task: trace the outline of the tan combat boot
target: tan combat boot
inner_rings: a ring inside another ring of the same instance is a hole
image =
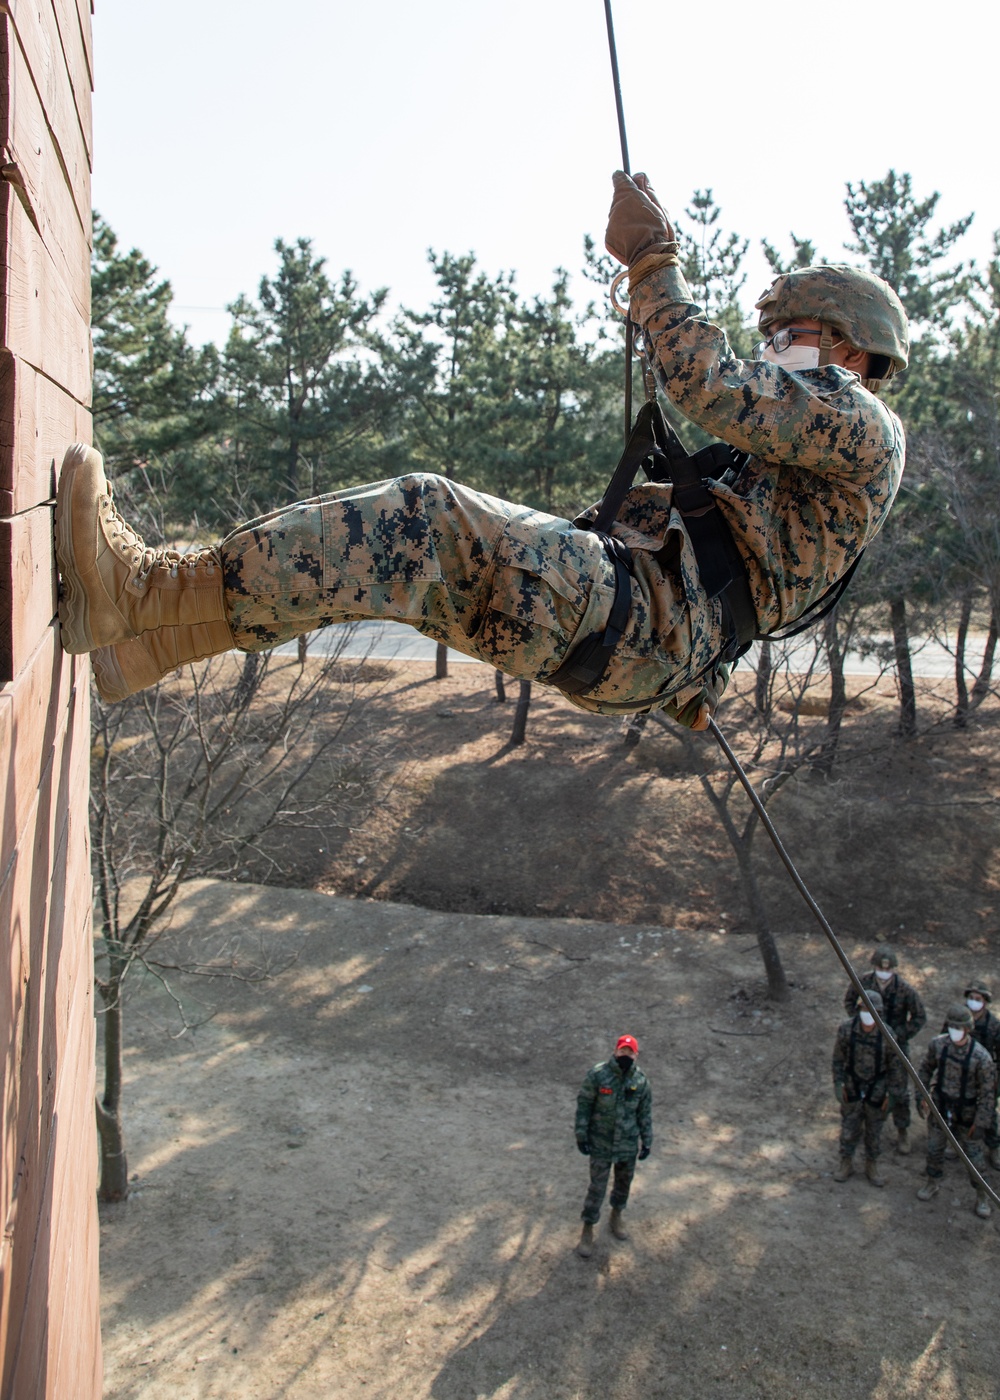
[[[841,1155],[837,1169],[833,1174],[834,1181],[840,1182],[844,1182],[850,1178],[853,1173],[853,1157],[846,1155]]]
[[[67,652],[79,654],[117,647],[145,634],[146,646],[104,658],[101,667],[108,679],[109,698],[118,698],[150,684],[182,663],[233,648],[234,643],[225,611],[222,567],[217,549],[206,549],[189,554],[148,546],[117,512],[99,453],[79,443],[67,449],[60,478],[56,505],[56,553],[62,581],[59,609],[62,645]]]
[[[611,1233],[619,1240],[624,1241],[629,1239],[629,1235],[625,1226],[622,1209],[612,1208],[609,1222]]]
[[[590,1257],[593,1251],[594,1239],[594,1228],[592,1223],[584,1223],[581,1234],[581,1237],[576,1249],[577,1254],[582,1258],[586,1259]]]
[[[978,1187],[975,1208],[975,1213],[979,1218],[987,1219],[991,1217],[992,1209],[987,1191]]]
[[[940,1189],[940,1184],[938,1180],[933,1178],[928,1178],[925,1183],[917,1192],[917,1198],[923,1201],[930,1201],[937,1195]]]
[[[908,1130],[907,1128],[899,1128],[897,1131],[897,1139],[895,1149],[900,1155],[909,1155],[911,1152],[911,1147]]]
[[[865,1173],[868,1180],[873,1186],[881,1188],[885,1186],[885,1178],[879,1173],[877,1159],[867,1156],[865,1166]]]
[[[98,691],[104,701],[114,703],[155,684],[166,675],[184,665],[232,650],[234,642],[228,623],[223,619],[215,622],[159,628],[112,646],[100,647],[90,655]]]

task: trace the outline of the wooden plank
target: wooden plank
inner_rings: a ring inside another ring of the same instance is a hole
[[[32,1354],[38,1342],[30,1336],[16,1343],[20,1318],[26,1314],[40,1220],[45,1227],[47,1182],[54,1129],[58,1128],[56,1096],[64,1066],[79,1059],[81,1037],[90,1058],[90,1033],[85,1027],[90,1014],[89,880],[79,878],[80,863],[87,850],[66,799],[67,791],[80,791],[89,757],[84,744],[70,744],[52,782],[45,785],[27,838],[0,894],[0,916],[21,948],[22,971],[31,968],[23,987],[22,1029],[16,1038],[16,1060],[6,1046],[5,1065],[13,1065],[13,1074],[5,1077],[4,1232],[0,1247],[0,1347],[5,1369],[4,1395],[10,1394],[9,1379],[18,1355]],[[87,697],[78,694],[74,731],[86,728]],[[7,1078],[16,1081],[12,1100]],[[11,1124],[17,1140],[11,1153]],[[8,1164],[16,1170],[11,1180]]]
[[[81,110],[81,123],[87,133],[87,146],[92,152],[92,129],[90,115],[90,96],[94,89],[94,62],[91,18],[93,7],[89,0],[53,0],[53,8],[57,19],[69,81],[77,104]]]
[[[8,958],[0,967],[3,978],[0,1052],[4,1063],[4,1135],[0,1169],[0,1219],[7,1218],[23,1146],[12,1140],[10,1125],[26,1121],[19,1105],[23,1075],[33,1063],[37,1076],[43,1076],[43,1048],[37,1037],[43,1009],[40,999],[50,955],[54,955],[56,968],[65,938],[62,925],[68,921],[75,928],[88,920],[91,898],[87,812],[69,799],[71,793],[85,793],[89,756],[89,692],[80,688],[73,693],[70,718],[61,747],[53,752],[26,819],[24,835],[6,865],[0,891],[0,925],[9,931]],[[65,974],[77,976],[74,963],[69,962]],[[86,980],[89,1000],[90,973],[88,960]],[[28,1111],[28,1122],[38,1117],[34,1109]],[[44,1053],[57,1054],[58,1042]]]
[[[0,681],[10,682],[27,666],[31,656],[56,613],[57,595],[53,537],[53,507],[44,505],[22,514],[0,520],[0,579],[11,580],[13,584],[5,615],[0,616]]]
[[[0,70],[7,73],[7,85],[0,84],[0,134],[3,144],[3,174],[13,185],[40,234],[82,317],[90,317],[90,251],[92,240],[92,219],[90,203],[90,173],[81,137],[73,150],[61,150],[51,129],[25,55],[14,34],[11,17],[0,15]]]
[[[0,0],[0,11],[9,15],[32,73],[57,144],[67,157],[77,144],[83,148],[87,168],[92,170],[92,82],[87,50],[79,24],[65,23],[69,41],[64,43],[56,10],[51,0]],[[73,168],[67,158],[67,169]]]
[[[81,316],[65,282],[10,184],[5,183],[0,189],[0,219],[2,223],[0,250],[4,263],[4,277],[0,287],[0,323],[3,345],[63,388],[83,405],[90,405],[92,368],[89,320]]]
[[[8,755],[5,782],[0,797],[0,871],[4,870],[25,832],[28,816],[44,784],[52,781],[53,762],[58,763],[66,737],[72,691],[78,679],[85,688],[89,683],[88,658],[69,658],[60,648],[54,623],[46,629],[36,649],[4,695],[6,704],[0,707],[0,751]]]
[[[90,442],[92,435],[90,412],[47,378],[8,351],[0,349],[0,516],[13,515],[54,498],[58,469],[67,446],[73,442]]]

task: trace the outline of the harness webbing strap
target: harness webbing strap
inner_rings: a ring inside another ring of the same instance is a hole
[[[615,594],[608,622],[603,632],[591,634],[575,646],[557,669],[544,679],[544,683],[553,685],[568,694],[581,694],[594,688],[603,676],[627,625],[631,609],[631,553],[622,542],[610,536],[602,535],[602,544],[615,569]]]
[[[857,1040],[859,1033],[857,1017],[852,1023],[849,1048],[847,1071],[853,1081],[855,1094],[858,1098],[863,1097],[861,1086],[862,1082],[855,1069],[855,1063]],[[882,1076],[883,1068],[882,1064],[884,1043],[881,1032],[876,1031],[878,1038],[875,1051],[875,1062],[873,1079],[864,1083],[876,1083]]]

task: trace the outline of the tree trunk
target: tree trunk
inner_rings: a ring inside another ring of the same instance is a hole
[[[909,641],[905,598],[897,597],[890,603],[890,612],[894,646],[894,654],[900,697],[900,733],[905,739],[916,735],[916,700]]]
[[[519,685],[519,693],[514,716],[514,721],[510,741],[510,746],[518,746],[524,743],[525,739],[528,714],[531,700],[531,680],[520,680]]]
[[[839,636],[838,623],[838,611],[836,607],[824,622],[824,647],[828,660],[831,688],[831,693],[828,710],[826,734],[819,754],[813,766],[816,770],[829,777],[834,765],[846,704],[846,685],[844,673],[844,655]]]
[[[248,705],[256,690],[258,673],[260,665],[261,654],[257,652],[247,652],[244,657],[240,679],[235,690],[231,709],[243,709]]]
[[[996,613],[991,619],[982,666],[973,687],[971,698],[972,709],[978,707],[989,693],[998,635]]]
[[[436,647],[435,658],[435,679],[443,679],[447,677],[448,673],[447,648],[446,644],[438,642]]]
[[[495,670],[495,683],[496,699],[497,703],[506,703],[507,696],[506,695],[504,673],[499,670]]]
[[[791,995],[778,948],[770,926],[767,913],[752,864],[752,847],[749,837],[737,837],[737,841],[733,843],[744,891],[750,911],[756,940],[766,973],[769,997],[778,1001],[787,1001]]]
[[[297,655],[298,663],[300,667],[304,666],[307,658],[308,650],[308,634],[299,634],[297,641]]]
[[[759,655],[755,686],[755,709],[756,713],[766,719],[770,719],[771,699],[771,678],[773,670],[773,661],[771,643],[766,638],[761,641]]]
[[[956,643],[955,666],[956,697],[956,707],[953,719],[955,727],[962,729],[966,728],[969,706],[969,694],[966,679],[966,663],[965,658],[967,638],[972,606],[972,594],[966,594],[962,600]]]
[[[112,981],[109,991],[105,996],[104,1035],[105,1065],[103,1098],[95,1103],[100,1149],[100,1180],[98,1196],[104,1202],[124,1201],[128,1193],[128,1174],[120,1107],[122,1079],[122,1003],[120,982]]]

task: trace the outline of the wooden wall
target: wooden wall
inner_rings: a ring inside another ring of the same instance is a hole
[[[0,205],[0,760],[0,941],[0,1037],[3,1059],[3,1132],[0,1150],[0,1394],[4,1400],[96,1400],[101,1394],[94,1108],[94,1028],[88,828],[89,664],[62,654],[58,639],[53,541],[55,476],[69,442],[90,439],[91,43],[90,0],[0,0],[0,125],[3,135]]]

